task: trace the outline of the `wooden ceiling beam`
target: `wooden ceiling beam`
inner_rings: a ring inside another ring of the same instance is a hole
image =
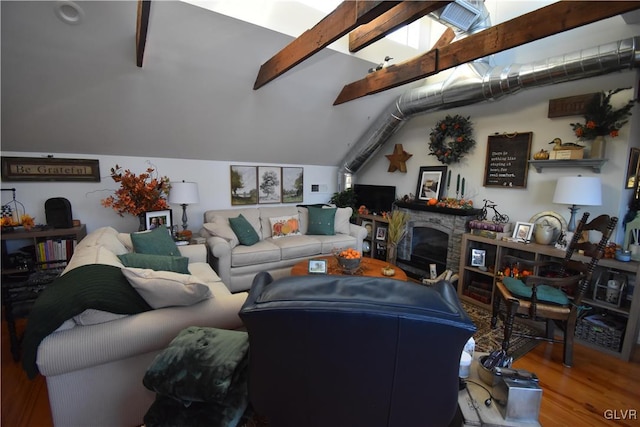
[[[368,22],[386,12],[401,1],[372,1],[362,0],[350,1],[343,1],[332,13],[323,18],[320,22],[297,38],[261,66],[256,80],[254,84],[254,89],[258,89],[337,40],[358,26]]]
[[[369,74],[361,80],[346,85],[333,103],[338,105],[363,96],[376,93],[418,80],[464,63],[512,48],[549,36],[634,10],[640,9],[640,2],[634,1],[573,1],[563,0],[497,25],[440,48],[434,49],[420,56]]]
[[[349,52],[356,52],[374,43],[394,31],[417,20],[426,15],[447,5],[453,1],[404,1],[387,12],[374,19],[370,23],[359,26],[349,33]]]
[[[151,0],[138,0],[137,10],[136,31],[136,63],[138,67],[142,67],[146,43],[150,12]]]

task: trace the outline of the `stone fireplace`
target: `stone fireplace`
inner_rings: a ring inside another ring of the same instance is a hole
[[[429,277],[429,264],[436,264],[437,274],[441,273],[447,269],[457,272],[459,268],[461,248],[462,235],[468,231],[468,222],[477,217],[478,209],[464,209],[442,208],[430,206],[406,203],[397,203],[398,209],[407,212],[410,216],[407,225],[407,232],[405,237],[398,246],[397,264],[410,275],[418,278]]]

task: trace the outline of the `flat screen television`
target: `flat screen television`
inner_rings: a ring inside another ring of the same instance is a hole
[[[393,203],[396,199],[396,187],[394,186],[371,185],[361,184],[354,184],[354,192],[356,199],[356,209],[362,205],[366,206],[370,213],[378,213],[391,211]]]

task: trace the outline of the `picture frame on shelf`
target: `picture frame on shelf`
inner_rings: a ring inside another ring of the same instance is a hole
[[[385,227],[378,227],[376,231],[376,240],[378,240],[385,241],[387,236],[387,228]]]
[[[485,267],[486,252],[485,250],[479,249],[472,249],[471,254],[471,266],[478,267]]]
[[[152,230],[163,226],[167,228],[169,232],[171,231],[173,226],[172,215],[172,210],[169,209],[167,210],[149,211],[145,212],[145,230]]]
[[[367,231],[367,238],[372,238],[373,223],[370,221],[362,221],[361,224],[361,226],[365,228]]]
[[[527,242],[531,240],[532,235],[534,227],[534,223],[520,222],[516,222],[516,224],[512,236],[513,239],[517,239],[517,241],[522,241]]]
[[[311,274],[326,274],[327,272],[327,261],[325,260],[310,259],[308,265],[308,272]]]
[[[416,190],[416,199],[426,201],[430,199],[435,198],[439,200],[443,198],[445,184],[445,180],[447,172],[447,166],[424,166],[420,168]]]

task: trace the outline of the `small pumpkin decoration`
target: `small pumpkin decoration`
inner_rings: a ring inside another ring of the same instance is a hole
[[[550,155],[549,156],[549,152],[543,149],[542,149],[538,152],[537,152],[533,155],[533,159],[536,160],[548,160]]]

